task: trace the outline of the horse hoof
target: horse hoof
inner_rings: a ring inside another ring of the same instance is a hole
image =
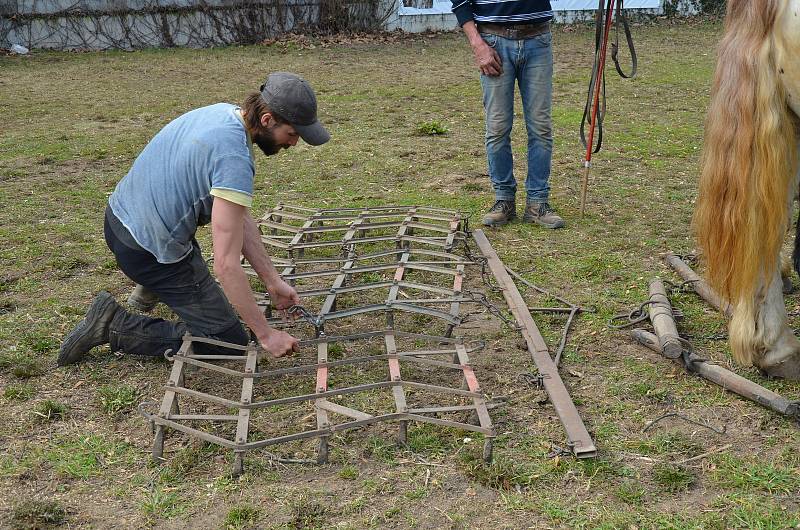
[[[761,366],[761,369],[771,377],[792,380],[800,380],[800,356],[791,356],[771,366]]]
[[[782,292],[785,294],[790,294],[794,291],[794,287],[790,278],[786,276],[782,276]]]

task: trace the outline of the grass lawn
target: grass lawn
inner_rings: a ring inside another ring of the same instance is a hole
[[[705,111],[721,23],[692,22],[634,27],[641,70],[636,80],[621,80],[609,69],[605,147],[594,159],[587,216],[578,216],[583,152],[577,135],[591,59],[594,30],[586,25],[555,28],[553,204],[567,221],[567,229],[553,232],[518,222],[487,233],[502,259],[525,277],[595,311],[579,316],[565,351],[561,374],[599,449],[598,459],[581,461],[551,453],[565,442],[563,430],[544,392],[518,376],[535,368],[514,331],[500,326],[482,331],[489,347],[472,355],[476,374],[488,396],[505,404],[491,411],[498,430],[493,464],[480,461],[480,439],[441,426],[411,425],[407,447],[395,446],[393,425],[333,435],[329,465],[276,465],[264,451],[249,453],[244,476],[230,477],[230,453],[183,436],[169,437],[163,465],[150,462],[151,431],[135,409],[141,401],[159,400],[171,366],[167,362],[116,355],[101,347],[86,362],[64,369],[54,368],[58,346],[98,290],[107,289],[123,301],[133,285],[118,270],[103,241],[102,222],[106,199],[145,143],[167,122],[189,109],[220,101],[238,102],[272,70],[296,71],[316,88],[322,118],[334,139],[323,147],[298,146],[269,159],[257,156],[255,215],[280,201],[310,207],[416,204],[455,209],[472,215],[473,227],[492,200],[483,147],[483,119],[478,75],[463,34],[443,34],[310,46],[293,43],[200,50],[179,49],[75,54],[47,52],[0,58],[0,486],[0,526],[27,528],[64,525],[74,528],[387,528],[788,528],[800,526],[800,432],[792,422],[690,375],[607,326],[607,319],[646,300],[648,280],[656,276],[677,280],[661,261],[663,252],[689,253],[694,247],[690,229]],[[755,370],[733,367],[726,344],[710,337],[725,330],[724,319],[693,295],[679,294],[672,300],[687,316],[680,325],[701,354],[792,399],[800,399],[800,384],[764,380]],[[514,143],[516,174],[524,175],[525,136],[518,104]],[[560,335],[561,317],[536,316],[545,339],[555,348]],[[672,416],[643,432],[648,422],[670,411],[724,430],[724,435]],[[309,443],[274,447],[275,453],[308,456]],[[680,462],[727,445],[726,449],[687,463]],[[786,305],[794,310],[800,301],[790,295]],[[199,239],[210,250],[208,230]]]

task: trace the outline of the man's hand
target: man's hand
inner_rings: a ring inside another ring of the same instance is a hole
[[[300,299],[298,294],[295,289],[283,280],[279,278],[272,282],[267,286],[267,290],[270,296],[270,300],[273,307],[280,311],[285,318],[287,315],[286,310],[293,306],[300,304]]]
[[[299,350],[299,341],[290,334],[280,330],[274,329],[270,329],[265,336],[259,337],[259,341],[262,348],[269,352],[274,358],[278,358]]]
[[[489,76],[499,76],[503,73],[502,61],[497,51],[490,46],[482,37],[474,20],[469,20],[463,24],[462,28],[468,40],[473,51],[475,62],[482,74]]]
[[[498,53],[481,38],[475,42],[472,46],[475,62],[482,74],[489,76],[499,76],[503,72],[502,62]]]

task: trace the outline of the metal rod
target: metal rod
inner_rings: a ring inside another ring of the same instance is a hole
[[[522,327],[521,331],[538,370],[542,376],[545,389],[566,431],[570,447],[578,458],[595,457],[597,450],[558,372],[557,367],[551,358],[546,345],[524,301],[512,279],[482,230],[474,230],[473,236],[479,248],[488,261],[490,267],[500,286],[511,311]]]

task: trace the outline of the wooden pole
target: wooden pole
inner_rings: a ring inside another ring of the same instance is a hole
[[[683,346],[680,339],[674,319],[671,304],[667,296],[663,282],[659,279],[655,279],[649,284],[650,302],[649,313],[652,324],[658,338],[663,355],[671,359],[675,359],[681,356],[683,351]]]

